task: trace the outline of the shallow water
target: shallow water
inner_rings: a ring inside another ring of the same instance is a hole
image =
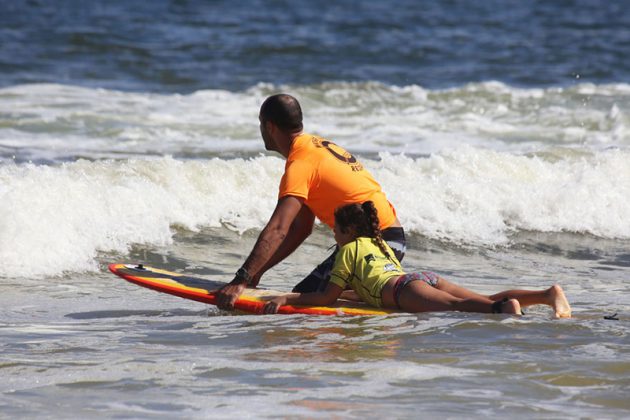
[[[412,237],[413,250],[405,257],[413,269],[430,267],[456,282],[485,293],[511,287],[538,288],[557,282],[563,286],[575,312],[572,319],[554,320],[548,307],[532,306],[524,317],[452,313],[363,317],[274,316],[233,315],[202,304],[143,289],[107,273],[103,265],[112,260],[139,261],[225,280],[241,259],[240,250],[250,248],[255,238],[253,232],[242,237],[221,228],[192,233],[184,231],[177,234],[173,246],[136,248],[128,255],[101,255],[102,271],[95,274],[69,275],[38,280],[19,279],[3,284],[1,322],[3,384],[0,405],[5,416],[35,417],[53,411],[55,417],[120,417],[165,418],[254,416],[258,417],[287,416],[296,418],[414,416],[420,406],[426,416],[481,417],[508,413],[523,418],[624,417],[630,408],[626,396],[630,388],[629,291],[627,253],[617,243],[590,238],[587,249],[571,235],[524,235],[513,248],[487,250],[465,249]],[[265,286],[288,290],[296,277],[323,256],[330,238],[319,229],[306,247],[266,276]],[[617,312],[619,320],[603,319]]]

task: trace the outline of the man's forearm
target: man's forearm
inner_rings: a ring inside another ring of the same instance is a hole
[[[267,226],[261,233],[251,252],[243,265],[243,266],[253,278],[259,278],[261,274],[280,260],[273,262],[280,254],[283,249],[283,245],[286,241],[288,233],[276,227]]]
[[[294,252],[304,241],[311,233],[310,229],[305,230],[293,225],[280,245],[263,266],[257,271],[250,271],[255,280],[253,286],[257,285],[260,278],[265,272],[283,260]],[[249,271],[250,269],[248,264],[250,258],[248,258],[243,266]]]
[[[255,286],[264,272],[287,256],[296,249],[311,232],[314,221],[314,216],[308,207],[304,206],[302,199],[292,196],[288,196],[280,199],[269,221],[259,236],[250,254],[232,282],[234,284]]]
[[[294,197],[287,197],[280,200],[269,222],[260,235],[253,249],[243,265],[244,269],[251,275],[252,281],[247,282],[255,287],[264,273],[291,254],[312,232],[315,217],[308,207],[303,205],[301,200]]]

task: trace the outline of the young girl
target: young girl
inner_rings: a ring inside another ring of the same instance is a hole
[[[323,292],[303,293],[291,293],[277,297],[269,301],[264,308],[264,313],[276,313],[279,307],[285,305],[330,305],[339,298],[346,287],[350,286],[363,301],[376,307],[397,308],[407,312],[455,311],[470,312],[521,314],[521,307],[544,303],[552,307],[556,317],[571,317],[571,308],[560,286],[556,285],[542,291],[511,290],[505,291],[489,296],[478,294],[463,287],[458,286],[431,272],[412,273],[406,274],[390,248],[381,238],[377,212],[372,202],[368,201],[362,204],[351,204],[338,208],[335,212],[335,222],[334,233],[339,249],[329,284]]]

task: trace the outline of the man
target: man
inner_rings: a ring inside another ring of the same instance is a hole
[[[301,107],[295,98],[286,94],[277,94],[266,99],[261,107],[259,115],[261,135],[267,150],[276,151],[286,158],[285,172],[280,183],[279,199],[270,220],[260,234],[254,248],[231,282],[217,292],[219,308],[230,309],[246,287],[256,287],[263,273],[290,255],[311,234],[315,216],[330,227],[334,228],[334,210],[343,205],[371,200],[375,203],[380,221],[383,238],[394,251],[400,261],[404,256],[406,242],[403,229],[392,206],[387,200],[380,186],[354,156],[328,140],[303,132]],[[337,250],[292,290],[296,292],[309,292],[324,289],[328,281]]]

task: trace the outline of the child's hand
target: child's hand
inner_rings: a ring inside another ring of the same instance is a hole
[[[362,300],[360,296],[353,290],[345,290],[341,293],[340,298],[343,299],[349,300],[353,301],[362,302]]]
[[[274,298],[266,303],[263,309],[263,313],[266,314],[275,314],[277,313],[280,306],[286,305],[286,301],[287,301],[286,297],[282,296],[279,296]]]

